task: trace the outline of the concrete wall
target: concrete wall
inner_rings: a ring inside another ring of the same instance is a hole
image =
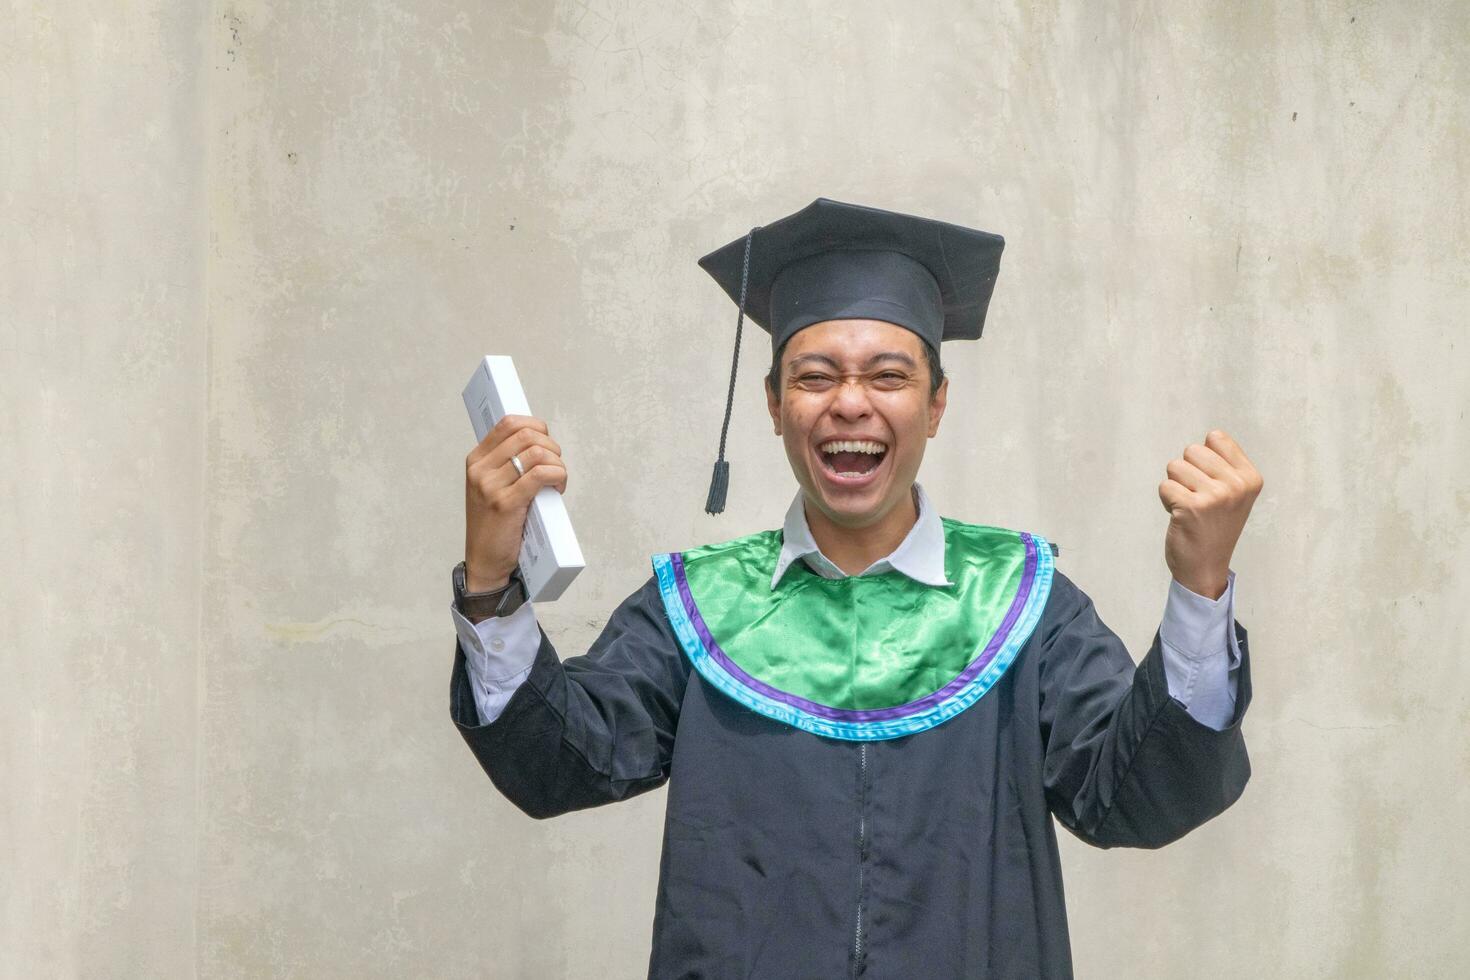
[[[0,977],[189,976],[196,962],[203,772],[199,676],[209,657],[200,617],[205,605],[201,524],[208,510],[205,437],[207,318],[207,11],[100,3],[7,5],[0,21],[0,547]]]
[[[1078,976],[1463,976],[1470,853],[1459,819],[1470,803],[1470,698],[1464,678],[1470,573],[1466,315],[1470,268],[1470,7],[1457,2],[1120,5],[907,3],[673,2],[24,3],[0,18],[0,202],[5,248],[0,280],[0,976],[636,976],[646,968],[664,794],[538,823],[516,812],[481,774],[447,718],[449,569],[462,553],[462,462],[473,440],[457,392],[480,353],[509,352],[570,465],[568,500],[590,565],[566,598],[537,612],[565,656],[585,650],[614,605],[648,575],[647,555],[777,525],[795,486],[758,394],[767,338],[749,331],[731,434],[732,503],[719,519],[702,513],[734,329],[731,305],[693,262],[703,252],[821,195],[941,217],[1003,233],[1009,241],[985,339],[946,347],[951,407],[921,476],[947,516],[1037,530],[1062,543],[1062,565],[1139,655],[1156,627],[1168,583],[1156,486],[1169,459],[1215,424],[1235,433],[1267,480],[1236,557],[1239,616],[1252,632],[1257,696],[1246,725],[1256,776],[1235,809],[1164,851],[1103,853],[1063,840]]]

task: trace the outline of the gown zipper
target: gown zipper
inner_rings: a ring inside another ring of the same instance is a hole
[[[858,845],[858,888],[854,937],[852,977],[856,978],[861,974],[863,966],[863,922],[864,874],[867,855],[866,820],[867,775],[866,770],[867,742],[861,742],[860,749],[859,792],[858,796],[859,812]]]

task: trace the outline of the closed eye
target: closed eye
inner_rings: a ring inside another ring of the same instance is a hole
[[[795,379],[799,382],[831,382],[833,379],[828,376],[819,374],[804,374]],[[890,371],[879,374],[875,380],[897,380],[901,381],[908,380],[905,375],[895,372]]]

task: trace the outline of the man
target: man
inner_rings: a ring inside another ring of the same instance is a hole
[[[1074,583],[1054,567],[1051,546],[1039,535],[941,518],[914,476],[946,409],[939,342],[979,337],[1003,244],[998,237],[944,223],[822,199],[701,259],[739,306],[748,315],[773,336],[773,367],[765,386],[768,410],[800,486],[782,528],[653,558],[653,575],[618,607],[588,653],[562,661],[519,594],[515,571],[525,512],[540,487],[566,488],[567,470],[543,421],[505,418],[466,459],[466,578],[457,592],[451,715],[485,771],[510,801],[535,818],[622,799],[670,783],[649,972],[652,977],[1067,977],[1072,971],[1053,818],[1096,846],[1160,847],[1224,810],[1240,795],[1250,772],[1239,723],[1251,698],[1246,631],[1233,621],[1232,552],[1262,480],[1238,445],[1218,429],[1169,464],[1158,496],[1170,515],[1164,554],[1173,576],[1160,632],[1138,667]],[[728,477],[722,446],[707,509],[720,510]]]

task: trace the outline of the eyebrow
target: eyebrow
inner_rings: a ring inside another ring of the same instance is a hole
[[[884,352],[871,356],[862,367],[867,369],[882,361],[891,360],[897,361],[912,369],[917,367],[916,361],[906,354],[899,352]],[[840,365],[833,359],[825,354],[815,353],[807,353],[796,356],[787,367],[794,369],[803,362],[810,361],[822,362],[834,369],[840,369]]]

